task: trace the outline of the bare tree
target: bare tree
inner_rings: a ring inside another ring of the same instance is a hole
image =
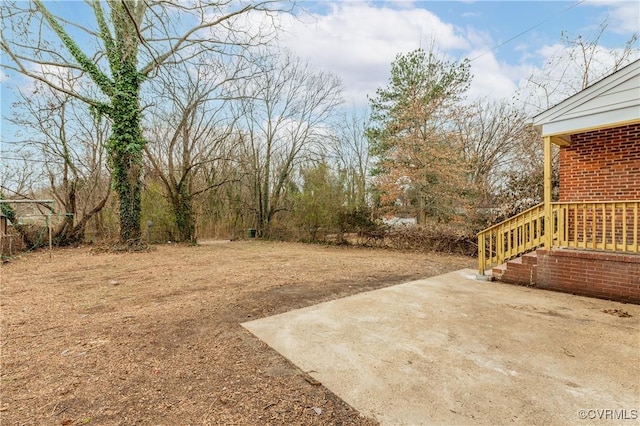
[[[105,167],[105,146],[110,127],[108,121],[91,114],[87,106],[68,94],[54,90],[39,82],[35,82],[29,90],[20,92],[11,121],[20,128],[24,138],[18,141],[23,152],[30,152],[30,161],[38,161],[42,175],[49,185],[44,191],[50,192],[62,208],[59,212],[63,217],[52,235],[59,245],[73,244],[83,240],[88,221],[103,209],[109,197],[109,174]],[[73,78],[61,82],[65,87],[74,84]]]
[[[341,102],[341,84],[338,78],[328,73],[314,70],[308,63],[304,63],[289,54],[267,57],[256,64],[259,75],[237,89],[241,99],[236,105],[244,152],[243,156],[252,196],[252,207],[258,232],[262,235],[269,233],[269,225],[276,214],[285,208],[285,200],[294,172],[299,165],[317,156],[324,149],[323,145],[329,138],[329,120]]]
[[[152,117],[149,121],[146,136],[148,140],[145,151],[155,174],[163,184],[170,204],[180,239],[195,244],[197,240],[195,232],[196,220],[193,202],[196,197],[233,180],[232,176],[220,172],[227,169],[223,163],[234,161],[234,152],[238,143],[238,138],[234,131],[234,120],[228,112],[225,84],[243,77],[242,68],[234,64],[216,63],[216,57],[211,60],[187,70],[180,66],[168,68],[162,77],[155,84],[152,93],[155,105],[149,109]]]
[[[507,101],[493,102],[486,100],[480,100],[468,106],[456,117],[455,124],[461,144],[463,157],[468,167],[469,180],[479,193],[486,195],[493,193],[504,183],[504,175],[512,163],[517,160],[517,149],[527,135],[528,124],[525,112],[514,107]]]
[[[493,217],[491,221],[498,222],[521,212],[542,202],[544,195],[544,165],[543,144],[539,132],[530,125],[523,129],[522,136],[511,148],[513,159],[506,170],[501,173],[501,183],[495,192],[497,201],[496,205],[500,207],[498,214]],[[552,150],[552,196],[556,198],[559,182],[559,150],[554,146]]]
[[[38,171],[40,164],[40,160],[34,159],[32,154],[28,152],[12,151],[8,157],[7,153],[4,149],[0,156],[0,200],[15,199],[34,199],[33,193],[33,189],[41,177]],[[11,203],[0,203],[0,213],[12,224],[14,228],[22,237],[25,244],[30,247],[34,245],[35,240],[32,239],[30,234],[25,226],[19,225],[21,212],[17,211]],[[3,141],[3,145],[6,145],[6,141]],[[51,205],[45,205],[50,209]],[[5,247],[0,247],[1,251]]]
[[[366,113],[359,113],[354,109],[349,112],[343,113],[334,128],[329,153],[336,163],[339,170],[346,175],[347,192],[350,204],[354,207],[363,207],[367,205],[367,179],[369,175],[371,164],[369,150],[369,142],[365,134],[366,129],[370,126],[369,118]]]
[[[112,121],[112,132],[107,145],[108,160],[112,171],[113,184],[118,194],[120,205],[120,238],[123,243],[134,244],[140,239],[140,202],[142,153],[145,143],[141,129],[142,111],[140,100],[142,86],[145,81],[154,78],[162,67],[178,63],[196,61],[203,52],[215,52],[222,55],[241,53],[244,47],[264,43],[273,31],[271,20],[261,20],[279,8],[281,3],[267,0],[250,3],[227,1],[172,2],[140,0],[104,2],[93,0],[68,6],[58,3],[46,5],[42,0],[33,0],[29,2],[3,2],[0,8],[2,27],[0,47],[10,60],[2,65],[12,72],[20,73],[42,82],[54,89],[83,101],[99,114],[109,117]],[[90,82],[95,90],[88,92],[81,90],[85,85],[69,87],[62,84],[57,71],[61,68],[73,73],[76,77]],[[79,22],[76,17],[85,15],[76,10],[84,5],[96,20],[92,23]]]
[[[561,35],[561,45],[554,55],[547,60],[543,68],[537,72],[532,73],[527,80],[526,84],[520,91],[519,98],[526,106],[535,113],[549,108],[558,102],[584,89],[598,80],[614,72],[640,57],[640,51],[638,44],[640,34],[636,32],[627,40],[622,48],[608,49],[602,46],[601,39],[609,27],[608,21],[604,20],[592,36],[574,35],[564,31]]]
[[[33,158],[32,154],[28,152],[12,151],[8,151],[3,147],[0,157],[0,194],[4,194],[5,198],[15,195],[25,198],[24,194],[33,194],[33,190],[34,184],[40,179],[40,174],[37,170],[42,160]],[[8,144],[4,140],[3,145]]]

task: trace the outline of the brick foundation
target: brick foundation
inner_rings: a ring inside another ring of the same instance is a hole
[[[535,282],[536,287],[575,294],[637,304],[640,304],[640,255],[622,254],[556,249],[549,250],[539,249],[537,253],[537,264]]]

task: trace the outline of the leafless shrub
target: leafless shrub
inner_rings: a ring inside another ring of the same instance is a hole
[[[426,252],[438,252],[474,256],[477,251],[476,236],[472,231],[453,226],[433,223],[427,225],[391,227],[382,226],[359,234],[358,244],[366,247],[387,248],[397,250],[425,253]]]

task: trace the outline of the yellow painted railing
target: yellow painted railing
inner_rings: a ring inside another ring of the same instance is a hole
[[[485,270],[492,267],[503,263],[508,260],[515,258],[542,245],[544,232],[544,204],[541,203],[515,216],[482,231],[478,235],[478,248],[479,270],[480,274],[484,274]]]
[[[596,250],[616,252],[640,253],[640,200],[632,201],[600,202],[561,202],[552,203],[552,214],[551,227],[553,234],[551,241],[554,247],[588,250]],[[483,275],[486,270],[544,245],[545,225],[544,204],[540,204],[513,217],[482,231],[478,235],[479,272]]]
[[[640,253],[639,242],[639,217],[640,201],[617,201],[615,202],[574,202],[552,203],[554,222],[554,246],[566,248],[636,253]]]

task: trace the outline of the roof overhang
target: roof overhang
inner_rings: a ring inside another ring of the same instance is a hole
[[[554,143],[561,145],[570,143],[572,134],[636,123],[640,123],[640,59],[632,63],[588,87],[551,108],[535,116],[532,124],[544,136],[551,136]]]

